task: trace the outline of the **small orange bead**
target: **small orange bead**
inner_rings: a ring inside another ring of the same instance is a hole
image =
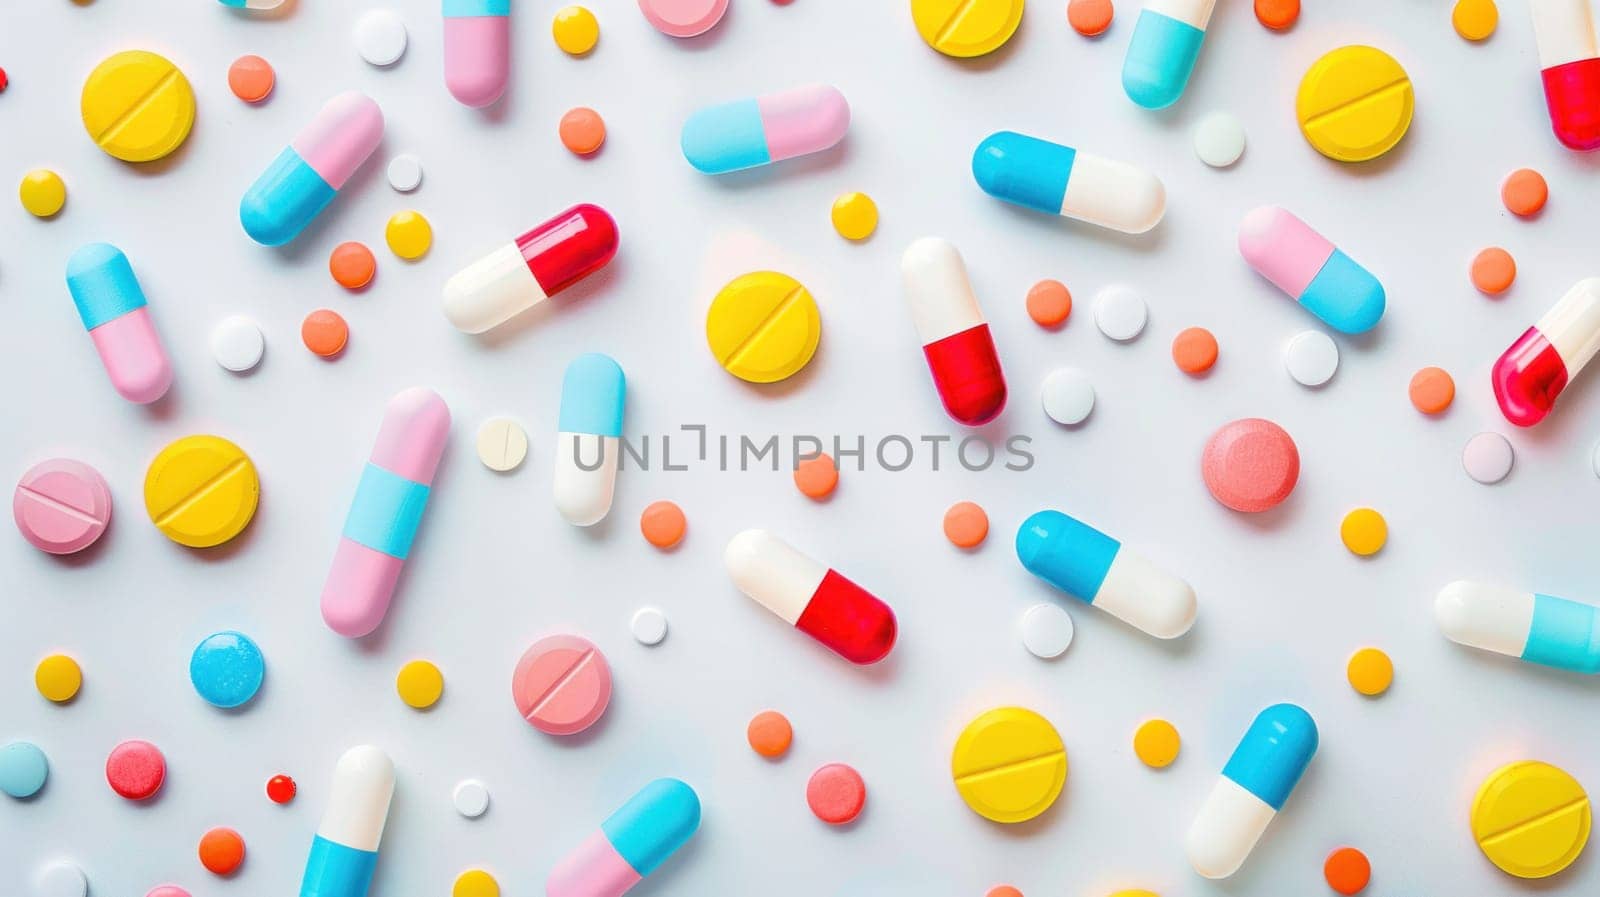
[[[209,871],[219,876],[227,876],[236,871],[243,862],[245,854],[245,845],[241,836],[234,829],[219,827],[207,831],[202,837],[198,846],[198,855],[203,866]]]
[[[1523,168],[1512,172],[1501,185],[1501,196],[1505,207],[1514,214],[1524,218],[1537,214],[1546,204],[1548,197],[1548,185],[1540,173],[1532,169]]]
[[[1260,23],[1271,30],[1282,31],[1292,27],[1300,15],[1301,5],[1300,0],[1254,0],[1254,12]]]
[[[821,501],[833,493],[837,486],[839,478],[839,472],[832,457],[824,453],[802,461],[797,465],[793,475],[795,484],[801,493],[812,499]]]
[[[1370,881],[1371,869],[1369,860],[1360,850],[1350,847],[1343,847],[1330,854],[1325,862],[1324,873],[1328,885],[1339,894],[1349,897],[1362,891]]]
[[[660,549],[669,549],[677,545],[684,537],[686,530],[686,518],[681,508],[673,502],[664,500],[655,502],[646,507],[641,516],[640,523],[641,532],[648,543]]]
[[[336,357],[343,351],[348,341],[349,331],[346,321],[337,313],[328,309],[319,309],[309,314],[302,323],[302,339],[307,348],[315,354],[324,358]]]
[[[1482,293],[1493,296],[1502,293],[1513,284],[1516,274],[1516,266],[1513,257],[1504,249],[1497,247],[1490,247],[1479,252],[1474,258],[1470,267],[1470,278],[1474,286]]]
[[[767,710],[760,713],[753,717],[747,727],[747,739],[752,749],[763,757],[776,758],[786,753],[792,743],[793,733],[792,726],[784,715],[776,711]]]
[[[1059,281],[1046,279],[1037,283],[1029,290],[1026,300],[1026,308],[1031,319],[1041,327],[1050,328],[1060,327],[1070,316],[1072,305],[1071,294],[1067,287]]]
[[[1434,415],[1444,411],[1452,404],[1455,393],[1455,385],[1450,375],[1439,367],[1427,367],[1418,371],[1410,381],[1408,392],[1410,400],[1416,409],[1425,414]]]
[[[229,87],[236,97],[248,103],[257,103],[267,98],[275,87],[275,72],[271,65],[262,57],[254,55],[246,55],[238,58],[230,65],[227,78]]]
[[[578,155],[589,155],[599,150],[606,137],[606,129],[603,119],[594,109],[579,107],[569,111],[561,118],[558,128],[558,134],[561,141],[568,150]]]
[[[1067,7],[1068,24],[1079,34],[1086,37],[1095,37],[1105,32],[1111,26],[1114,16],[1114,8],[1111,0],[1069,0]]]
[[[983,508],[976,503],[964,501],[953,505],[946,511],[943,521],[943,529],[948,541],[961,548],[973,548],[985,541],[989,528],[989,521]]]
[[[1218,344],[1213,334],[1205,328],[1191,327],[1179,333],[1172,344],[1171,352],[1175,364],[1181,371],[1193,375],[1204,373],[1213,367],[1218,357],[1219,349]]]
[[[370,283],[376,272],[376,259],[370,249],[360,242],[351,241],[340,244],[334,248],[329,257],[329,271],[335,282],[348,290],[354,291],[362,289]]]

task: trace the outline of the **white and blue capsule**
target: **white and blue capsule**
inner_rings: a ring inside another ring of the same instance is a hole
[[[615,360],[604,354],[588,353],[575,359],[568,365],[563,379],[558,426],[558,442],[554,467],[554,500],[559,513],[572,525],[590,526],[604,519],[612,505],[616,475],[619,466],[626,387],[625,373]]]
[[[373,745],[353,747],[341,757],[334,772],[330,797],[311,847],[300,891],[300,897],[366,897],[376,865],[379,845],[392,799],[395,777],[393,763],[385,752]]]
[[[1281,810],[1315,754],[1319,739],[1316,724],[1308,712],[1295,704],[1283,703],[1267,707],[1257,715],[1231,756],[1189,830],[1186,841],[1186,854],[1194,870],[1208,879],[1227,878],[1240,868],[1273,818]]]
[[[1165,187],[1155,175],[1129,164],[1084,153],[1070,147],[1015,132],[1001,130],[984,139],[975,150],[971,165],[974,178],[985,192],[1001,200],[1054,215],[1059,215],[1126,233],[1145,233],[1161,221],[1165,210]]]
[[[1444,635],[1456,643],[1518,658],[1532,663],[1585,674],[1600,673],[1600,607],[1551,596],[1469,581],[1456,581],[1442,588],[1435,601],[1435,617]]]
[[[1184,635],[1194,624],[1197,608],[1196,594],[1187,582],[1160,569],[1100,531],[1061,512],[1047,509],[1027,517],[1016,535],[1016,555],[1027,570],[1057,588],[1157,638],[1170,639]]]
[[[1122,74],[1124,91],[1135,104],[1148,109],[1162,109],[1175,103],[1183,94],[1197,59],[1216,0],[1145,0],[1127,51]]]

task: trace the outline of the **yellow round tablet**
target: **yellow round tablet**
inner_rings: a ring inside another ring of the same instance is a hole
[[[1347,549],[1358,556],[1370,556],[1381,550],[1386,543],[1387,535],[1386,521],[1380,513],[1371,508],[1358,508],[1348,513],[1343,519],[1340,526],[1340,537]]]
[[[104,60],[90,73],[82,88],[80,108],[83,125],[94,143],[111,156],[128,162],[145,162],[160,159],[177,149],[188,136],[195,118],[195,96],[187,78],[172,62],[152,52],[134,50],[117,53]]]
[[[831,211],[831,221],[836,231],[844,238],[854,241],[864,240],[875,231],[878,221],[878,211],[875,202],[866,194],[858,192],[851,192],[840,195],[833,204]]]
[[[451,897],[499,897],[501,891],[495,878],[487,872],[481,869],[472,869],[462,873],[457,878],[452,888]]]
[[[73,699],[80,690],[82,682],[82,674],[78,663],[70,657],[60,654],[56,654],[47,657],[40,661],[35,670],[35,683],[40,695],[55,703],[64,703]]]
[[[402,259],[415,260],[426,254],[431,246],[432,238],[431,225],[422,214],[413,210],[406,210],[391,216],[386,225],[385,238],[390,249]]]
[[[396,679],[396,689],[401,699],[408,705],[417,709],[425,709],[432,706],[440,699],[444,686],[444,680],[441,672],[435,664],[425,660],[414,660],[405,664],[400,670]]]
[[[1352,655],[1347,663],[1347,679],[1352,687],[1360,694],[1371,697],[1383,694],[1391,686],[1394,676],[1393,663],[1386,653],[1377,648],[1367,647],[1359,650]]]
[[[1063,742],[1050,722],[1039,714],[1021,707],[1000,707],[985,712],[972,721],[958,737],[952,755],[952,776],[959,795],[976,814],[999,823],[1017,823],[1032,819],[1049,808],[1060,794],[1069,769]]]
[[[144,487],[145,506],[151,521],[170,539],[188,547],[203,548],[225,543],[243,531],[256,512],[260,486],[257,471],[250,458],[235,444],[217,436],[197,435],[182,438],[165,447],[148,466]]]
[[[1355,45],[1335,49],[1314,62],[1301,81],[1296,100],[1296,116],[1305,139],[1321,154],[1341,162],[1359,162],[1377,158],[1392,149],[1404,136],[1413,117],[1414,91],[1407,73],[1395,59],[1377,48]]]
[[[588,9],[582,6],[573,5],[562,8],[556,13],[552,23],[552,35],[559,48],[570,55],[578,56],[588,53],[597,43],[599,36],[599,24],[594,14]]]
[[[66,198],[66,187],[63,180],[56,172],[46,169],[35,169],[27,173],[22,180],[19,189],[20,201],[25,210],[36,217],[47,218],[55,215],[64,205]]]
[[[992,52],[1006,43],[1017,30],[1023,14],[1024,0],[911,0],[912,17],[922,39],[931,47],[948,56],[963,58],[980,56]]]
[[[1564,770],[1540,761],[1518,761],[1499,768],[1484,781],[1471,806],[1470,820],[1473,836],[1488,859],[1498,868],[1513,876],[1526,879],[1543,878],[1559,873],[1577,859],[1584,847],[1591,829],[1591,808],[1584,788]]]
[[[1177,729],[1170,722],[1163,719],[1151,719],[1140,725],[1134,736],[1134,750],[1141,762],[1152,768],[1163,768],[1174,762],[1180,750],[1181,740]]]
[[[1481,41],[1488,38],[1495,31],[1498,21],[1498,11],[1494,0],[1457,0],[1452,11],[1452,24],[1456,32],[1463,38],[1470,41]]]
[[[740,379],[757,383],[777,382],[798,373],[812,358],[820,341],[821,321],[817,303],[803,285],[788,275],[767,271],[743,275],[730,282],[714,297],[707,315],[706,334],[711,352],[722,367]]]

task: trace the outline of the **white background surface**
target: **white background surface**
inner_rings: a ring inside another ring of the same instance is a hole
[[[1482,46],[1455,36],[1444,0],[1311,3],[1291,33],[1266,32],[1243,0],[1223,0],[1187,96],[1171,111],[1150,114],[1125,100],[1117,76],[1138,9],[1124,0],[1110,33],[1092,42],[1069,31],[1060,2],[1034,2],[1005,50],[966,64],[930,52],[900,0],[739,0],[715,32],[686,42],[656,34],[628,0],[591,0],[603,37],[588,59],[566,58],[548,37],[555,2],[517,2],[514,87],[487,115],[457,106],[442,86],[437,3],[394,2],[412,32],[406,58],[386,71],[358,59],[350,29],[370,4],[305,0],[281,20],[258,19],[200,0],[11,3],[1,15],[0,170],[10,184],[35,165],[59,169],[71,193],[57,220],[35,221],[8,199],[0,210],[0,376],[6,386],[0,471],[65,454],[94,464],[113,486],[116,520],[100,548],[66,562],[0,538],[0,740],[35,740],[51,757],[51,782],[32,802],[0,801],[0,893],[18,893],[44,861],[65,855],[86,868],[96,897],[126,897],[171,880],[201,896],[293,894],[338,754],[367,741],[393,754],[400,779],[373,894],[444,895],[462,868],[489,867],[510,896],[540,893],[546,870],[646,780],[672,774],[693,783],[706,807],[700,835],[638,890],[640,895],[973,895],[1004,881],[1035,897],[1146,887],[1164,896],[1320,894],[1325,854],[1351,843],[1373,858],[1375,895],[1595,892],[1600,875],[1592,855],[1547,884],[1523,886],[1490,867],[1471,842],[1465,811],[1482,777],[1508,760],[1543,758],[1600,787],[1591,682],[1448,644],[1432,624],[1433,592],[1466,576],[1587,600],[1600,597],[1592,448],[1600,389],[1583,377],[1537,431],[1509,433],[1487,388],[1490,362],[1578,278],[1594,274],[1595,158],[1566,153],[1549,133],[1525,8],[1505,2],[1500,30]],[[899,250],[929,232],[961,246],[1001,348],[1013,399],[986,437],[1030,434],[1038,462],[1030,472],[930,470],[846,472],[832,501],[814,505],[781,473],[623,471],[611,518],[587,532],[561,522],[548,495],[560,372],[580,351],[610,352],[628,371],[630,436],[705,423],[713,434],[962,434],[940,411],[899,290]],[[386,398],[414,383],[439,389],[456,419],[432,503],[387,624],[358,644],[322,626],[317,597]],[[1020,568],[1009,543],[1023,516],[1048,505],[1079,515],[1192,581],[1202,598],[1198,626],[1177,644],[1161,644],[1076,603],[1077,640],[1057,662],[1028,656],[1015,631],[1024,608],[1059,596]],[[1369,338],[1342,338],[1339,375],[1318,392],[1293,384],[1280,361],[1285,340],[1317,322],[1246,267],[1233,247],[1236,221],[1261,202],[1286,204],[1382,278],[1391,309]],[[558,304],[479,339],[454,332],[438,309],[439,286],[460,267],[574,201],[598,201],[618,218],[624,245],[615,263]],[[979,192],[967,169],[973,146],[1000,127],[1022,130],[1150,167],[1170,190],[1166,221],[1136,239],[1002,205]],[[1279,699],[1303,703],[1322,727],[1322,750],[1245,870],[1224,884],[1196,878],[1180,853],[1189,820],[1254,713]],[[766,526],[875,591],[899,612],[901,644],[879,668],[853,669],[736,593],[720,566],[722,544],[747,526]],[[239,230],[236,199],[328,95],[367,90],[387,113],[385,144],[315,225],[283,251],[254,246]],[[677,152],[678,126],[696,106],[819,80],[839,85],[855,111],[847,141],[822,156],[714,181],[691,171]],[[1379,162],[1343,167],[1312,152],[1291,119],[1298,76],[1327,49],[1360,41],[1386,48],[1416,80],[1417,117],[1403,144]],[[949,783],[949,746],[975,713],[1013,702],[1052,718],[1067,743],[1072,772],[1057,806],[1033,823],[1002,829],[968,812]],[[66,256],[88,240],[111,240],[128,252],[177,367],[174,391],[154,409],[125,404],[109,386],[62,284]],[[794,274],[819,297],[826,332],[811,368],[782,386],[757,390],[722,373],[703,345],[703,311],[722,282],[765,266]],[[172,438],[211,431],[240,443],[262,471],[262,507],[243,537],[210,553],[175,546],[146,522],[140,495],[145,465]],[[74,115],[81,80],[102,56],[130,47],[159,51],[183,67],[200,97],[195,133],[168,162],[130,168],[95,149]],[[553,631],[578,631],[602,645],[617,675],[613,706],[591,733],[559,741],[519,720],[507,684],[523,648]],[[1304,474],[1284,507],[1247,518],[1214,503],[1197,476],[1201,445],[1219,424],[1245,415],[1275,418],[1298,439]],[[251,634],[269,659],[265,690],[241,713],[213,710],[187,684],[187,656],[202,636],[229,627]],[[868,811],[851,829],[832,830],[810,816],[802,795],[810,771],[831,760],[854,764],[870,784]],[[170,779],[158,800],[135,806],[112,795],[100,771],[112,745],[138,736],[166,750]],[[1036,387],[1064,363],[1088,371],[1100,394],[1091,419],[1071,431],[1044,419]],[[210,360],[209,328],[234,312],[258,318],[270,344],[262,367],[240,378]],[[502,412],[522,420],[534,441],[528,465],[506,477],[484,470],[472,453],[477,424]],[[1092,294],[1112,282],[1137,286],[1152,306],[1145,335],[1117,346],[1092,328]],[[1217,108],[1244,119],[1250,146],[1234,170],[1208,170],[1191,153],[1188,128]],[[1484,488],[1461,472],[1459,449],[1480,429],[1508,431],[1519,457],[1507,482]],[[884,222],[865,245],[846,244],[827,225],[832,197],[859,188],[878,199]],[[1537,221],[1514,220],[1497,200],[1500,177],[1521,165],[1546,172],[1553,200]],[[33,664],[57,649],[81,660],[87,684],[71,706],[50,706],[31,687]],[[1168,771],[1147,771],[1130,752],[1133,728],[1151,714],[1177,723],[1185,751]],[[347,295],[325,273],[328,250],[343,239],[365,240],[381,261],[372,289]],[[419,714],[395,698],[393,674],[411,657],[434,659],[448,678],[443,702]],[[1069,283],[1078,305],[1062,332],[1042,332],[1023,313],[1026,287],[1047,275]],[[218,881],[197,864],[194,844],[214,824],[240,829],[250,856],[237,878]],[[1390,652],[1399,674],[1388,696],[1364,700],[1344,683],[1345,658],[1369,643]],[[560,114],[581,103],[604,113],[611,135],[597,158],[572,158],[554,135]],[[278,89],[263,107],[246,107],[226,91],[227,63],[253,51],[277,66]],[[298,345],[300,318],[326,305],[351,321],[350,349],[330,364]],[[744,746],[745,721],[768,706],[788,713],[798,732],[789,757],[770,764]],[[1520,261],[1518,283],[1498,301],[1476,294],[1465,273],[1473,252],[1497,243]],[[1222,359],[1207,379],[1182,376],[1167,357],[1172,335],[1193,324],[1217,333]],[[658,553],[636,531],[640,509],[665,497],[686,508],[690,536],[676,552]],[[385,218],[419,208],[437,230],[432,253],[408,265],[383,248]],[[1424,418],[1405,399],[1409,376],[1429,363],[1455,374],[1460,396],[1442,419]],[[989,543],[969,555],[943,540],[940,515],[957,499],[981,501],[994,524]],[[1350,556],[1336,535],[1344,511],[1377,506],[1393,534],[1375,559]],[[633,643],[627,621],[646,602],[665,609],[673,629],[656,649]],[[455,815],[450,789],[467,776],[487,782],[494,804],[475,822]],[[399,152],[417,153],[427,170],[419,193],[394,194],[382,169]],[[279,771],[298,779],[302,795],[286,808],[267,802],[262,783]]]

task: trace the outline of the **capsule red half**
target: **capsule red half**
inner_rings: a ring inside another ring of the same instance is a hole
[[[931,237],[916,240],[904,252],[901,263],[904,286],[914,322],[941,401],[952,418],[968,426],[979,426],[993,420],[1004,408],[1007,392],[994,341],[970,284],[960,251],[946,240]]]
[[[1556,305],[1518,339],[1495,363],[1492,373],[1494,392],[1504,416],[1513,424],[1524,427],[1533,426],[1545,418],[1566,386],[1600,350],[1600,278],[1589,278],[1575,284]]]
[[[606,265],[616,254],[619,238],[615,221],[604,209],[592,204],[579,204],[551,218],[454,275],[443,288],[443,307],[452,325],[465,332],[481,334],[554,295]]]
[[[734,536],[725,550],[725,566],[738,588],[755,601],[851,662],[862,665],[875,663],[884,658],[893,647],[898,630],[894,613],[884,602],[840,574],[805,555],[765,530],[746,530]]]
[[[1573,150],[1586,151],[1600,148],[1600,53],[1589,0],[1529,0],[1547,105],[1555,134],[1564,145]]]

